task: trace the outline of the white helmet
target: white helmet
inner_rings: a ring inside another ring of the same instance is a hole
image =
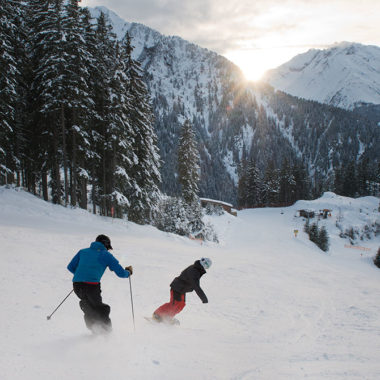
[[[201,258],[200,261],[200,263],[206,271],[208,269],[211,267],[212,263],[211,259],[209,258]]]

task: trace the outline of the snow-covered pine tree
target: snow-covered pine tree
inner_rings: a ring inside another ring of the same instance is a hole
[[[65,59],[64,76],[65,78],[63,90],[65,94],[65,114],[67,137],[67,149],[69,172],[70,193],[71,205],[76,207],[78,195],[80,199],[79,205],[83,208],[87,208],[87,187],[88,171],[86,165],[86,157],[88,151],[91,152],[91,147],[89,143],[89,118],[94,113],[93,108],[93,101],[90,95],[89,82],[89,73],[88,69],[93,62],[92,52],[87,48],[88,46],[84,41],[84,31],[82,25],[81,9],[78,4],[78,0],[69,0],[65,5],[64,17],[62,21],[62,26],[65,37],[65,42],[64,55]]]
[[[289,161],[285,158],[282,163],[280,171],[280,175],[279,202],[286,205],[293,203],[296,199],[295,200],[296,186],[296,181],[293,172],[292,168],[289,163]]]
[[[153,126],[153,114],[148,91],[143,79],[143,74],[139,62],[132,59],[132,55],[133,48],[129,34],[127,33],[122,42],[122,48],[124,51],[127,69],[126,74],[129,82],[128,91],[129,96],[132,107],[131,107],[128,115],[130,124],[134,131],[133,151],[137,159],[133,163],[131,174],[135,182],[129,192],[128,197],[130,202],[130,206],[128,212],[128,218],[133,221],[141,224],[146,223],[152,220],[157,209],[160,193],[158,186],[161,180],[159,169],[160,165],[160,159],[157,144],[157,138]]]
[[[308,172],[304,163],[300,162],[302,163],[296,163],[293,167],[293,175],[295,182],[295,196],[294,200],[305,199],[309,199],[310,197],[310,182],[308,176]]]
[[[101,138],[95,127],[99,121],[99,117],[96,112],[95,106],[95,102],[98,86],[99,68],[96,60],[97,54],[97,42],[96,31],[97,27],[91,17],[90,11],[86,8],[80,8],[80,14],[81,20],[80,24],[81,28],[81,35],[83,39],[87,54],[84,58],[88,76],[87,75],[86,81],[89,88],[89,99],[91,99],[91,108],[87,110],[85,123],[86,123],[88,133],[82,138],[87,145],[86,149],[79,156],[83,159],[78,159],[79,166],[84,168],[78,172],[80,187],[80,204],[83,209],[87,206],[87,186],[90,182],[92,187],[91,196],[91,200],[93,208],[93,212],[96,213],[98,195],[97,186],[98,181],[96,168],[100,167],[100,155],[98,149]]]
[[[97,21],[95,37],[96,38],[94,55],[96,64],[92,71],[92,94],[94,101],[96,116],[92,122],[92,145],[94,146],[98,156],[93,162],[93,166],[91,171],[92,181],[92,199],[93,205],[100,204],[100,214],[111,216],[112,200],[112,184],[113,170],[108,169],[112,167],[113,149],[111,132],[109,126],[109,120],[111,109],[110,94],[109,90],[112,77],[115,59],[115,45],[116,37],[104,13],[100,13]]]
[[[268,164],[265,173],[263,183],[263,200],[266,205],[271,206],[278,204],[279,190],[279,176],[278,169],[276,169],[273,161],[271,160]]]
[[[262,182],[260,175],[259,170],[254,160],[249,160],[247,167],[247,203],[249,208],[255,207],[261,204]]]
[[[238,207],[241,208],[247,208],[248,206],[248,199],[247,201],[248,196],[247,171],[247,162],[243,159],[242,162],[239,168],[239,176],[237,192],[237,197]]]
[[[16,164],[19,159],[16,155],[15,137],[16,131],[16,106],[18,99],[18,95],[17,91],[19,71],[16,54],[15,47],[18,38],[17,33],[17,27],[15,24],[15,17],[20,11],[20,1],[4,0],[0,0],[0,7],[1,11],[0,18],[0,113],[0,184],[13,182],[13,175],[16,168]]]
[[[62,28],[62,0],[46,1],[31,0],[31,5],[34,9],[31,32],[32,38],[32,55],[34,72],[33,77],[32,90],[35,95],[36,112],[41,124],[40,133],[47,139],[40,146],[46,146],[47,150],[41,153],[42,159],[41,166],[43,171],[51,170],[51,190],[53,203],[62,203],[62,184],[60,170],[62,163],[65,169],[65,187],[67,191],[67,168],[65,139],[66,137],[64,108],[65,104],[64,83],[64,47],[65,38]]]
[[[155,216],[155,226],[160,230],[177,234],[183,236],[187,236],[190,232],[189,227],[189,223],[187,214],[186,210],[186,206],[182,198],[172,197],[163,196],[160,202],[160,208],[159,212]]]
[[[16,161],[16,175],[15,182],[17,186],[26,186],[25,175],[25,164],[27,160],[25,153],[25,149],[30,142],[25,135],[26,127],[29,118],[27,110],[28,88],[29,75],[31,66],[28,55],[28,40],[27,36],[28,32],[26,21],[27,13],[27,3],[21,0],[12,0],[16,7],[13,13],[14,21],[17,32],[14,44],[15,57],[17,58],[18,73],[17,78],[17,97],[15,109],[15,131],[13,143],[14,149],[14,154]]]
[[[380,247],[379,247],[376,255],[373,261],[374,261],[374,263],[379,269],[380,267]]]
[[[329,238],[327,230],[324,225],[319,230],[317,244],[319,248],[325,252],[327,252],[329,249]]]
[[[379,197],[380,195],[380,162],[373,162],[368,173],[369,176],[367,180],[367,184],[368,194],[371,195]]]
[[[367,156],[359,161],[357,169],[357,185],[358,195],[360,196],[364,196],[369,194],[369,190],[370,178],[369,160]]]
[[[342,167],[340,166],[341,167],[336,167],[334,171],[334,187],[333,191],[337,194],[343,195],[344,191],[344,186],[343,182],[344,178],[344,172]]]
[[[180,137],[178,151],[178,169],[179,181],[181,185],[182,196],[186,203],[190,205],[198,201],[198,184],[200,179],[199,166],[199,152],[197,148],[195,136],[192,126],[189,120],[186,120],[183,125]]]
[[[204,224],[202,220],[202,211],[199,200],[198,193],[198,186],[200,179],[200,169],[199,164],[200,158],[195,136],[192,125],[188,119],[183,124],[179,141],[178,154],[178,172],[179,182],[181,186],[181,191],[184,202],[188,223],[188,231],[195,236],[201,236],[203,234]]]
[[[319,236],[319,229],[317,223],[314,223],[309,226],[309,240],[317,244],[317,243]]]
[[[353,160],[352,160],[346,164],[344,171],[343,186],[343,195],[351,197],[353,197],[357,196],[357,181],[356,179],[357,177],[355,161]]]
[[[135,136],[135,132],[129,122],[128,115],[132,106],[128,88],[129,83],[127,62],[125,49],[121,47],[119,42],[116,43],[115,59],[113,71],[113,77],[110,82],[109,92],[110,104],[110,112],[108,116],[110,133],[111,137],[112,151],[111,167],[108,169],[113,171],[112,184],[112,204],[116,212],[116,216],[120,217],[127,212],[130,205],[128,197],[128,191],[136,186],[136,180],[131,176],[133,164],[138,160],[133,150],[133,144]]]

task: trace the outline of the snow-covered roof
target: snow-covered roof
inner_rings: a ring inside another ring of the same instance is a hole
[[[233,205],[229,203],[218,200],[216,200],[205,198],[200,198],[201,201],[203,201],[211,203],[215,203],[223,205],[230,207],[233,207]]]

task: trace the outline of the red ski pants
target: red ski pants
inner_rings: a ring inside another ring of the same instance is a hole
[[[157,309],[156,309],[154,313],[162,317],[163,318],[172,318],[177,314],[182,311],[186,304],[185,301],[185,294],[181,294],[172,290],[170,292],[170,302],[164,304]]]

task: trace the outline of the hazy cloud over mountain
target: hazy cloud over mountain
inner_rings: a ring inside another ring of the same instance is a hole
[[[82,0],[82,5],[93,7],[102,5],[114,11],[126,21],[142,23],[166,35],[176,35],[223,55],[235,62],[247,73],[251,69],[243,65],[255,63],[257,71],[275,67],[287,61],[297,54],[304,52],[312,47],[323,48],[335,42],[352,41],[367,44],[380,44],[380,30],[378,26],[378,16],[380,12],[380,0],[374,0],[254,0],[138,0]]]
[[[169,35],[175,34],[221,53],[226,50],[241,47],[255,47],[255,40],[262,40],[273,35],[290,34],[297,31],[308,30],[311,36],[320,36],[318,40],[307,40],[308,35],[299,36],[297,40],[288,40],[288,45],[294,45],[329,44],[333,42],[344,40],[352,40],[357,42],[372,43],[380,40],[380,32],[377,26],[380,12],[380,2],[376,0],[317,0],[312,2],[304,0],[242,0],[236,1],[214,0],[141,0],[137,2],[133,0],[83,0],[83,5],[94,6],[103,5],[113,10],[126,20],[140,22],[156,29],[162,33]],[[333,28],[335,33],[327,35]]]

